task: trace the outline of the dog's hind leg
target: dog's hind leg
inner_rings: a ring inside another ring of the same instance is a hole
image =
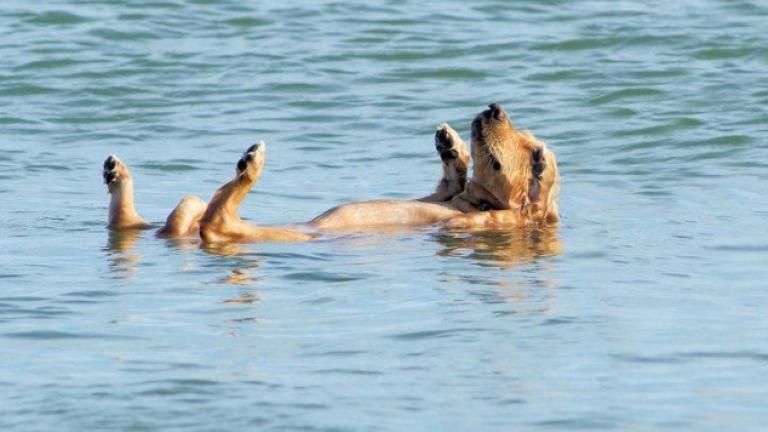
[[[153,227],[139,215],[135,208],[134,199],[134,189],[132,176],[126,165],[115,156],[111,155],[104,161],[103,168],[103,179],[107,186],[110,197],[110,201],[108,215],[108,228],[121,230],[126,229],[147,229]]]
[[[238,162],[235,178],[227,183],[217,190],[207,207],[200,222],[200,234],[202,239],[207,242],[249,242],[272,241],[298,241],[313,239],[313,235],[285,229],[264,227],[257,226],[241,220],[238,214],[239,207],[253,186],[261,176],[265,160],[265,151],[266,145],[263,141],[248,148]]]
[[[191,195],[185,195],[167,218],[165,224],[156,234],[160,237],[172,238],[175,237],[186,237],[198,234],[200,221],[204,215],[207,205],[201,198]]]
[[[466,145],[457,132],[446,123],[438,125],[435,135],[435,147],[442,161],[443,175],[434,193],[418,200],[425,202],[446,202],[451,200],[455,196],[464,191],[466,183],[468,167],[470,156]]]

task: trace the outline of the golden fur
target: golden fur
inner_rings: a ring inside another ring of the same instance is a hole
[[[559,211],[557,202],[559,197],[559,174],[555,155],[528,130],[520,131],[515,128],[503,108],[493,103],[489,109],[477,115],[471,124],[472,140],[473,177],[466,186],[465,191],[454,198],[451,204],[467,214],[448,221],[447,226],[452,228],[489,226],[497,227],[535,223],[545,225],[556,225],[559,221]]]
[[[308,241],[326,232],[361,231],[381,231],[393,226],[412,227],[438,224],[450,228],[504,228],[527,225],[552,226],[559,222],[558,204],[559,176],[555,154],[529,132],[516,129],[501,106],[494,104],[476,116],[472,123],[471,158],[473,163],[472,178],[467,180],[470,154],[458,133],[445,123],[438,126],[434,142],[443,164],[443,175],[434,194],[414,201],[382,200],[346,204],[331,209],[307,223],[278,227],[262,227],[243,221],[238,214],[239,207],[260,176],[265,162],[266,143],[261,142],[248,148],[238,162],[236,176],[217,190],[209,203],[193,196],[185,196],[169,216],[157,235],[174,238],[199,235],[206,243],[218,243],[276,241]],[[108,227],[118,230],[147,228],[151,225],[138,215],[134,207],[132,178],[126,166],[116,156],[111,156],[104,162],[104,178],[111,196]]]

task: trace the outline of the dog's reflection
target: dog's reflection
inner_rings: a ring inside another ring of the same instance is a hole
[[[438,253],[441,256],[456,256],[465,257],[476,261],[480,264],[508,268],[531,262],[543,257],[559,256],[563,251],[563,243],[557,236],[557,228],[519,228],[503,231],[487,231],[489,230],[456,232],[443,231],[435,235],[434,239],[443,247]]]
[[[202,242],[199,238],[167,238],[169,239],[164,239],[168,247],[184,252],[190,252],[199,250],[201,246]]]
[[[557,280],[552,278],[552,269],[557,263],[545,258],[558,256],[563,253],[563,243],[557,236],[555,228],[518,228],[509,231],[441,232],[433,237],[441,247],[437,254],[441,256],[449,256],[455,259],[465,258],[480,266],[493,267],[503,271],[476,274],[476,272],[454,274],[449,277],[457,277],[469,283],[481,285],[483,289],[472,290],[472,294],[484,303],[492,305],[506,305],[493,312],[499,315],[549,315],[556,295]],[[520,271],[505,271],[518,267]]]
[[[234,243],[201,243],[200,246],[205,252],[215,256],[228,259],[227,266],[229,273],[225,276],[221,277],[216,280],[217,284],[231,285],[245,287],[252,286],[261,280],[262,276],[256,276],[255,273],[260,265],[260,261],[258,257],[248,251],[242,244]],[[231,304],[252,304],[259,301],[260,297],[255,290],[245,289],[239,293],[238,297],[225,300],[224,303]]]
[[[110,230],[107,243],[105,250],[110,269],[118,278],[129,278],[136,272],[138,264],[141,259],[141,255],[133,251],[138,240],[144,234],[144,230],[123,230],[125,231]]]
[[[259,259],[238,243],[204,243],[198,238],[162,239],[169,249],[187,253],[201,250],[212,255],[227,259],[225,264],[227,275],[217,279],[215,283],[243,286],[252,285],[261,278],[253,274],[259,266]],[[137,243],[145,234],[146,230],[126,230],[122,231],[110,230],[107,245],[105,249],[107,258],[111,271],[119,278],[129,278],[137,272],[142,255],[136,252]],[[239,297],[225,301],[225,303],[255,303],[259,298],[256,292],[244,291]],[[193,257],[182,264],[182,271],[195,270],[198,264]]]

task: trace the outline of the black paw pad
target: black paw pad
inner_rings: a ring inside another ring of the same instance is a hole
[[[245,170],[247,166],[247,161],[241,158],[238,162],[237,164],[237,168],[238,172],[241,172]]]
[[[440,151],[440,156],[442,161],[447,162],[453,161],[453,160],[457,159],[458,155],[458,154],[455,150],[451,149],[448,150]]]
[[[535,148],[532,153],[532,171],[535,178],[540,179],[544,170],[546,166],[546,163],[543,156],[543,148]]]
[[[104,170],[103,173],[103,177],[105,184],[109,184],[116,180],[117,174],[113,171]]]
[[[105,184],[109,184],[116,180],[117,174],[115,170],[117,161],[113,156],[109,156],[104,162],[103,166],[103,170],[102,174]]]
[[[446,128],[442,128],[436,132],[436,148],[440,155],[441,159],[445,162],[449,161],[454,160],[458,157],[458,152],[453,149],[454,145],[453,138]]]
[[[446,128],[444,128],[437,131],[436,135],[438,146],[452,147],[453,143],[452,137]]]

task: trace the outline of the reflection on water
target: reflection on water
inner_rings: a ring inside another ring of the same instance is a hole
[[[198,245],[206,252],[210,254],[222,257],[237,257],[242,255],[245,251],[244,245],[237,243],[208,243],[202,242]]]
[[[146,231],[144,230],[108,230],[108,237],[107,250],[111,252],[126,253],[133,250],[139,238],[141,238]]]
[[[231,273],[226,276],[219,279],[219,283],[229,284],[236,285],[245,285],[250,284],[253,280],[250,275],[245,269],[238,268],[232,270]]]
[[[247,246],[236,243],[210,243],[200,242],[199,247],[204,251],[216,257],[227,258],[221,265],[227,274],[217,279],[215,283],[227,285],[242,286],[251,286],[261,280],[262,276],[255,275],[256,271],[260,266],[260,261],[258,257],[248,251]],[[224,300],[224,303],[231,304],[251,304],[259,301],[260,297],[256,291],[249,289],[240,292],[237,297]]]
[[[552,302],[556,301],[558,282],[553,279],[557,265],[551,260],[543,259],[563,254],[563,245],[556,228],[551,227],[539,228],[526,227],[502,231],[477,230],[468,232],[442,231],[431,237],[441,246],[436,254],[456,259],[464,258],[481,267],[491,267],[506,271],[512,269],[523,270],[511,273],[504,273],[505,277],[489,278],[473,273],[461,276],[465,281],[473,285],[488,288],[473,291],[473,295],[483,302],[489,304],[507,304],[504,310],[495,312],[500,316],[510,314],[521,316],[540,316],[549,314]]]
[[[114,273],[117,278],[130,278],[136,271],[139,263],[141,259],[141,255],[133,252],[137,242],[146,232],[145,230],[127,230],[121,231],[113,230],[109,230],[107,245],[105,249],[110,271]]]
[[[165,239],[169,247],[173,248],[179,251],[194,251],[199,249],[202,242],[199,237],[192,237],[188,238],[173,238]]]
[[[441,245],[442,249],[437,254],[441,256],[461,256],[475,260],[482,265],[491,265],[503,268],[510,268],[533,261],[539,258],[557,256],[563,254],[563,247],[562,242],[557,235],[557,228],[546,227],[544,228],[523,228],[511,230],[499,231],[441,232],[433,236],[434,240]]]
[[[224,303],[231,304],[252,304],[259,301],[259,294],[255,291],[249,290],[243,292],[237,297],[230,299],[224,300]]]

